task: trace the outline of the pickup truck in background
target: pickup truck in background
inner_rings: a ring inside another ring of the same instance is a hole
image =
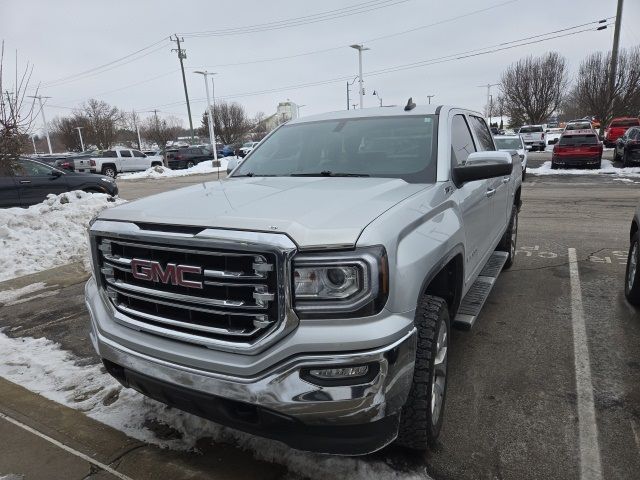
[[[143,153],[137,150],[129,149],[113,149],[104,151],[101,156],[86,158],[81,158],[74,160],[75,171],[82,173],[99,173],[109,177],[114,178],[121,173],[143,171],[153,166],[162,165],[162,157],[148,157]]]
[[[519,133],[526,147],[530,148],[533,151],[537,150],[544,151],[546,147],[545,133],[542,125],[525,125],[520,128]]]
[[[510,267],[515,258],[522,176],[521,164],[507,152],[497,151],[485,119],[478,112],[448,106],[416,105],[410,101],[407,106],[343,111],[295,119],[272,131],[227,178],[164,193],[102,211],[89,228],[93,276],[84,289],[91,320],[91,340],[107,371],[123,384],[157,400],[239,430],[275,439],[298,449],[339,454],[367,454],[394,442],[406,448],[423,450],[436,441],[443,423],[452,325],[471,329],[501,270]]]

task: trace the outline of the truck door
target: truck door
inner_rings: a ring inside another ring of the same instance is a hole
[[[491,198],[487,196],[487,180],[479,180],[466,183],[456,190],[456,194],[460,208],[465,228],[466,241],[465,250],[465,262],[468,267],[465,272],[465,285],[476,276],[481,265],[481,260],[488,246],[491,229],[490,221],[491,213]],[[470,154],[477,151],[470,129],[464,115],[456,113],[451,120],[451,162],[452,166],[464,164]]]
[[[135,169],[139,171],[143,171],[151,167],[151,160],[143,153],[137,150],[132,150],[133,158]]]
[[[120,156],[121,170],[123,172],[129,172],[136,171],[135,163],[135,159],[132,154],[130,150],[119,150],[118,155]]]
[[[490,220],[492,224],[492,229],[490,233],[491,244],[488,248],[492,248],[502,235],[506,228],[511,210],[511,202],[509,202],[510,188],[509,182],[511,176],[502,176],[493,178],[487,180],[489,192],[494,192],[491,196],[492,210]],[[494,151],[496,150],[493,138],[483,118],[476,116],[470,115],[469,118],[479,151]]]

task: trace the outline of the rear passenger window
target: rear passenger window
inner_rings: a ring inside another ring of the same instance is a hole
[[[136,157],[145,157],[145,153],[144,155],[142,152],[135,150],[133,150],[133,156]]]
[[[120,153],[121,157],[130,157],[132,156],[130,151],[126,150],[121,150]]]
[[[470,116],[471,126],[479,143],[478,147],[479,151],[494,151],[495,147],[491,133],[487,127],[486,122],[482,118],[475,116]]]
[[[459,114],[454,116],[452,120],[451,135],[451,154],[453,165],[461,165],[465,163],[470,154],[477,151],[474,144],[472,136],[464,116]]]
[[[117,156],[117,155],[116,151],[108,150],[109,151],[104,151],[102,155],[103,158],[116,158]]]

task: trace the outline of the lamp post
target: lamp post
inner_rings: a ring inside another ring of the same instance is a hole
[[[347,110],[351,109],[350,108],[350,85],[353,85],[355,82],[359,77],[357,75],[351,82],[347,81],[346,84],[347,107]]]
[[[371,50],[367,47],[365,47],[361,44],[355,44],[350,46],[352,48],[358,50],[359,72],[359,102],[360,100],[359,106],[361,110],[363,107],[364,85],[363,87],[362,61],[362,52],[366,50]]]
[[[427,95],[428,100],[428,104],[431,104],[431,98],[435,97],[435,95],[433,94],[431,95]]]
[[[85,151],[82,134],[81,133],[81,129],[85,127],[75,127],[78,131],[80,141],[81,145],[81,149],[83,152]]]
[[[373,93],[373,95],[378,97],[380,105],[381,108],[383,105],[383,101],[381,97],[380,97],[378,92],[374,90]]]
[[[217,150],[216,146],[215,137],[211,99],[209,91],[208,76],[210,75],[212,76],[216,74],[215,72],[201,71],[195,71],[194,73],[203,75],[205,86],[207,98],[207,107],[208,121],[210,141],[214,155],[214,160],[217,164],[218,159],[217,154]],[[212,85],[213,83],[213,77],[212,79]]]
[[[297,117],[300,118],[300,109],[303,107],[308,106],[305,104],[301,105],[296,105],[297,109]]]

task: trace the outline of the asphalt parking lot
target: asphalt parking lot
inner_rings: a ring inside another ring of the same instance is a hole
[[[606,175],[529,176],[524,184],[516,263],[501,275],[472,331],[454,331],[450,348],[449,383],[444,427],[439,446],[425,455],[413,455],[391,447],[363,459],[364,463],[382,462],[399,471],[439,479],[637,479],[640,468],[640,313],[624,301],[623,286],[630,220],[640,197],[637,184],[619,182]],[[56,438],[66,435],[77,450],[96,453],[103,463],[134,478],[153,478],[153,472],[176,472],[174,478],[289,478],[286,469],[275,463],[258,462],[250,454],[228,445],[203,447],[200,454],[161,452],[111,432],[103,438],[114,438],[108,449],[87,441],[98,424],[81,424],[85,436],[67,431],[74,428],[67,422],[84,422],[70,412],[66,424],[53,425],[41,413],[47,404],[0,382],[0,411]],[[82,295],[86,276],[78,266],[49,273],[53,294],[15,305],[0,307],[0,325],[10,337],[47,337],[91,366],[98,362],[86,337],[87,316]],[[28,435],[6,424],[0,415],[0,437],[15,437],[22,449],[0,454],[0,474],[34,472],[26,478],[116,478],[99,468],[76,460],[45,465],[37,452],[42,438]],[[214,179],[217,175],[173,179],[118,182],[122,198],[133,199],[172,188]],[[531,153],[529,166],[534,168],[550,158],[550,153]],[[133,456],[138,449],[145,452],[147,464]],[[580,471],[581,455],[591,470]],[[0,283],[0,292],[17,282]],[[21,285],[41,280],[20,278]],[[583,400],[591,395],[592,408]]]

